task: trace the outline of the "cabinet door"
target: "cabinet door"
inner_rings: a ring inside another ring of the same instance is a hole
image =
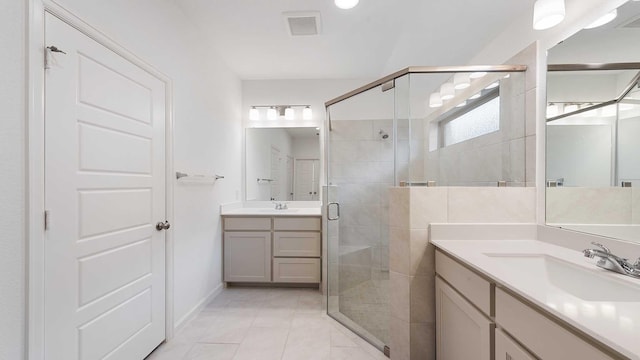
[[[437,276],[436,281],[436,356],[438,360],[450,360],[469,359],[492,360],[492,335],[495,325],[479,311],[441,279]]]
[[[320,233],[316,232],[274,232],[274,256],[279,257],[319,257],[321,254],[321,248]]]
[[[230,282],[271,282],[271,232],[224,232],[224,280]]]
[[[531,355],[507,335],[500,329],[495,329],[495,360],[535,360],[536,358]]]

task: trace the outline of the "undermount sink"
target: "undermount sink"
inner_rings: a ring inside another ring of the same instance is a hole
[[[300,210],[295,208],[287,209],[275,209],[270,208],[266,209],[260,209],[259,212],[268,213],[295,213],[299,211]]]
[[[587,301],[608,301],[623,302],[640,301],[640,286],[624,282],[611,276],[604,275],[599,270],[591,269],[573,264],[552,256],[544,254],[519,254],[497,253],[485,253],[484,255],[494,259],[504,266],[509,272],[535,279],[536,275],[545,278],[556,287],[574,296]]]

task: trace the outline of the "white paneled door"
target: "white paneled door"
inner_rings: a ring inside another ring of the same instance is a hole
[[[48,222],[45,240],[45,359],[63,360],[86,359],[141,360],[165,339],[165,230],[156,230],[156,223],[165,221],[165,85],[162,81],[52,15],[46,15],[45,30],[46,46],[54,46],[65,53],[48,51],[48,67],[45,80],[45,207],[48,212]]]

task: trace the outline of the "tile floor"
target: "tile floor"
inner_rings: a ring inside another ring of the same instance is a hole
[[[267,288],[227,288],[220,294],[195,318],[189,323],[170,341],[160,346],[146,360],[328,360],[388,360],[381,352],[326,315],[322,305],[322,295],[316,290],[309,289]]]

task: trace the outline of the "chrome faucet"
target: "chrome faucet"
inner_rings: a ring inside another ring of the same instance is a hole
[[[586,249],[582,251],[585,257],[591,258],[598,257],[597,266],[602,268],[622,274],[638,278],[640,278],[640,257],[633,265],[627,259],[619,257],[611,253],[610,249],[602,244],[595,242],[590,243],[600,248],[601,249]]]
[[[276,202],[275,205],[275,209],[278,210],[287,210],[288,208],[288,203],[280,203]]]

